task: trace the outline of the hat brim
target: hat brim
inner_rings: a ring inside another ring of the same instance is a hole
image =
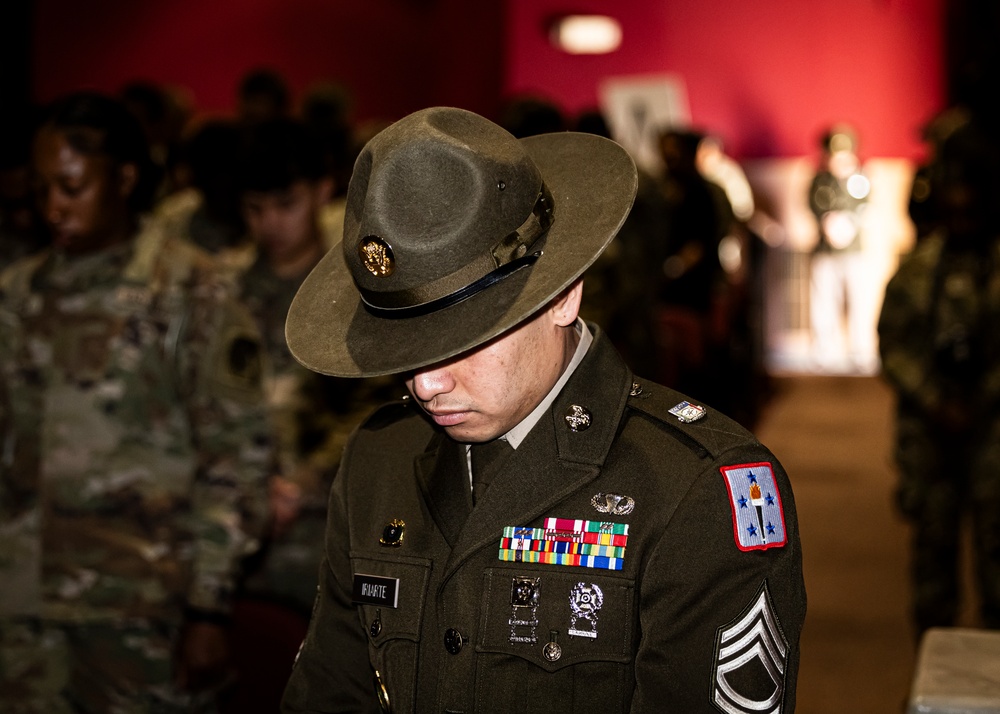
[[[363,305],[338,243],[318,263],[300,287],[290,307],[286,323],[286,339],[293,356],[308,369],[331,376],[366,377],[406,372],[459,355],[496,337],[529,317],[577,279],[595,260],[618,232],[633,202],[637,186],[635,163],[620,145],[596,135],[566,132],[525,138],[520,141],[537,166],[553,198],[555,218],[547,236],[542,256],[534,263],[464,301],[438,311],[406,318],[390,318],[374,315]]]

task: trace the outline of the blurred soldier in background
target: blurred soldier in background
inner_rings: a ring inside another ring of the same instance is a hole
[[[954,625],[959,606],[958,568],[963,515],[971,514],[977,579],[980,590],[983,625],[1000,628],[1000,239],[1000,215],[991,203],[1000,188],[1000,152],[996,138],[975,120],[955,130],[941,144],[929,173],[938,229],[920,241],[888,284],[879,324],[883,373],[898,395],[896,456],[900,472],[899,500],[903,512],[914,524],[912,562],[914,620],[918,633],[929,627]]]
[[[940,201],[935,200],[933,193],[934,186],[933,175],[941,145],[952,133],[966,124],[970,119],[968,110],[960,106],[954,106],[947,109],[934,117],[924,126],[921,134],[928,150],[928,156],[916,169],[912,183],[907,207],[907,211],[916,231],[916,240],[918,241],[940,229]]]
[[[868,281],[862,248],[862,217],[870,195],[870,182],[862,171],[854,131],[847,126],[834,126],[821,137],[822,157],[821,167],[813,179],[808,194],[809,206],[818,223],[818,240],[812,256],[810,282],[810,314],[813,339],[814,362],[821,371],[870,373],[876,353],[870,322],[866,319],[864,293]],[[846,314],[848,340],[845,344],[842,322]]]
[[[732,224],[733,214],[723,189],[702,176],[697,167],[697,151],[703,135],[691,130],[667,129],[660,135],[660,150],[666,170],[659,181],[665,209],[665,236],[650,261],[655,267],[656,333],[659,362],[657,381],[687,393],[698,393],[708,403],[719,409],[727,409],[728,394],[718,380],[724,359],[726,319],[719,314],[725,307],[725,276],[719,259],[719,246]]]
[[[265,67],[260,67],[247,72],[241,80],[237,90],[237,111],[238,121],[244,125],[250,125],[288,116],[291,106],[291,93],[284,77],[276,71]]]
[[[264,384],[277,442],[280,476],[272,476],[270,491],[275,517],[272,536],[259,568],[247,581],[247,592],[282,600],[308,617],[315,594],[317,568],[323,553],[322,542],[330,483],[349,432],[365,413],[389,395],[372,402],[365,390],[374,384],[328,377],[303,368],[289,353],[284,336],[286,314],[298,287],[327,250],[320,218],[334,185],[317,136],[304,125],[288,118],[256,125],[248,133],[240,169],[243,211],[251,240],[249,250],[224,252],[221,257],[239,270],[239,295],[254,317],[261,332],[271,368]]]
[[[240,210],[238,168],[240,164],[241,132],[235,123],[224,120],[212,120],[204,124],[180,146],[174,172],[178,190],[162,199],[157,205],[151,220],[159,230],[175,237],[182,238],[212,254],[242,244],[247,234]]]
[[[277,711],[284,685],[305,632],[316,593],[317,572],[324,553],[324,535],[330,486],[349,433],[368,411],[392,395],[379,391],[395,381],[390,379],[359,381],[333,378],[307,370],[292,358],[285,341],[285,318],[297,288],[328,249],[321,216],[334,184],[319,137],[305,125],[289,118],[256,124],[247,131],[238,169],[242,186],[242,208],[250,239],[246,248],[223,251],[219,257],[237,271],[240,297],[250,310],[262,334],[271,369],[265,379],[265,391],[277,445],[278,466],[268,488],[274,521],[263,549],[248,564],[248,573],[236,610],[234,636],[239,644],[235,659],[241,676],[225,711]]]
[[[258,334],[249,315],[234,302],[228,284],[205,254],[156,230],[139,231],[139,213],[148,207],[153,192],[148,151],[140,126],[122,104],[98,94],[77,94],[58,102],[45,116],[33,145],[34,184],[41,213],[53,236],[53,247],[10,266],[0,281],[0,429],[5,447],[0,465],[0,712],[209,712],[230,676],[226,624],[242,558],[256,548],[267,518],[265,479],[271,454],[261,389],[262,359]]]

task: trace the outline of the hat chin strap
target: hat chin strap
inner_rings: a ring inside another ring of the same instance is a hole
[[[390,318],[408,318],[431,313],[459,303],[500,282],[514,273],[535,263],[543,253],[544,238],[554,221],[552,197],[543,183],[531,213],[522,225],[494,245],[490,250],[453,273],[421,286],[406,290],[382,292],[368,290],[358,286],[362,301],[368,310],[379,317]],[[441,296],[441,291],[457,284],[461,286]]]

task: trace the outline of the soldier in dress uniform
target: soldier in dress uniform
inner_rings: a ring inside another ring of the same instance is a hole
[[[598,136],[568,132],[517,139],[485,119],[457,108],[431,108],[409,115],[374,137],[361,152],[350,184],[343,244],[326,255],[296,293],[285,328],[290,350],[305,365],[320,372],[354,377],[401,372],[413,397],[377,410],[352,436],[334,481],[317,603],[282,705],[285,712],[665,712],[790,712],[794,709],[800,633],[805,611],[799,535],[789,478],[773,455],[737,423],[689,398],[633,375],[598,328],[578,319],[582,274],[611,240],[628,214],[636,189],[636,167],[621,146]]]
[[[155,230],[140,230],[139,215],[152,198],[147,149],[140,127],[120,102],[87,92],[66,97],[50,108],[33,143],[34,181],[41,213],[53,236],[53,247],[13,265],[0,277],[0,430],[5,446],[0,464],[0,710],[7,712],[213,712],[217,693],[229,678],[227,629],[230,602],[242,559],[257,548],[267,518],[266,477],[272,459],[266,410],[262,396],[262,356],[258,333],[249,314],[235,302],[230,282],[204,252]]]
[[[919,241],[887,285],[878,328],[883,375],[897,393],[896,459],[900,474],[899,506],[913,525],[911,561],[913,623],[918,634],[933,626],[955,626],[961,600],[959,570],[963,518],[970,515],[982,622],[990,628],[1000,628],[1000,386],[1000,219],[993,201],[1000,186],[1000,147],[992,126],[979,117],[958,128],[943,141],[928,172],[937,229]]]

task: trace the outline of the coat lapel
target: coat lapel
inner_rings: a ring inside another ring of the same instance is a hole
[[[585,358],[548,411],[536,425],[508,461],[504,472],[495,476],[489,488],[471,512],[453,545],[453,551],[445,567],[445,580],[472,554],[486,546],[498,546],[504,526],[526,526],[542,516],[559,514],[546,512],[597,478],[617,431],[628,397],[632,376],[607,339],[594,326],[595,340]],[[564,418],[565,411],[573,404],[585,407],[592,415],[591,427],[575,432],[570,430]]]
[[[455,442],[439,431],[432,439],[426,451],[415,459],[415,470],[430,512],[447,542],[454,548],[464,523],[472,509],[471,488],[467,474],[464,445]]]

